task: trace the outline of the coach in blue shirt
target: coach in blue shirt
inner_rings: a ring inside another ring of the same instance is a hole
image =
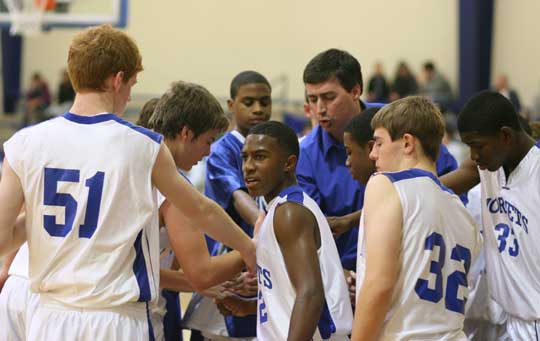
[[[345,165],[347,156],[343,142],[343,132],[346,124],[363,110],[370,107],[379,107],[383,105],[378,103],[364,103],[360,100],[363,84],[360,63],[348,52],[336,49],[330,49],[315,56],[306,66],[303,76],[308,104],[311,114],[315,116],[319,124],[300,143],[300,155],[297,166],[298,183],[319,205],[324,214],[329,217],[335,216],[340,218],[329,218],[332,230],[345,231],[335,239],[343,267],[348,270],[354,270],[356,266],[356,255],[358,236],[359,211],[363,206],[364,187],[354,180]],[[457,162],[442,145],[437,165],[437,172],[441,175],[457,168]]]

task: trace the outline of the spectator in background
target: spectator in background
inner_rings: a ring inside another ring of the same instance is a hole
[[[446,78],[436,70],[434,63],[428,60],[423,66],[423,71],[424,83],[421,90],[422,95],[429,97],[432,101],[438,105],[443,113],[447,111],[451,106],[453,102],[453,97],[450,85]]]
[[[29,125],[32,121],[39,122],[45,119],[45,111],[51,103],[51,98],[48,85],[39,72],[35,72],[32,76],[30,86],[25,96],[26,101],[26,105],[23,117],[23,121],[22,123],[23,127]]]
[[[368,102],[380,102],[384,103],[388,101],[389,93],[390,91],[388,83],[383,73],[382,64],[379,62],[375,64],[375,71],[374,75],[370,79],[368,85]]]
[[[509,99],[512,104],[518,113],[522,112],[521,111],[521,106],[520,102],[519,97],[516,91],[509,86],[508,77],[504,74],[499,74],[495,80],[494,89],[497,92]]]
[[[403,61],[399,63],[395,78],[392,87],[392,91],[390,95],[390,102],[407,96],[416,94],[418,90],[418,85],[416,79],[405,62]]]
[[[73,103],[75,96],[75,92],[71,83],[68,72],[64,69],[62,72],[62,78],[58,88],[58,104],[61,105],[65,103]]]

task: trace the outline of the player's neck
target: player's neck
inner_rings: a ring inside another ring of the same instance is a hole
[[[113,113],[114,105],[112,97],[105,92],[100,93],[94,92],[87,92],[85,93],[77,93],[74,101],[73,105],[70,110],[71,113],[83,116],[92,116],[98,114],[107,112],[109,113]]]
[[[509,153],[509,156],[503,167],[506,176],[508,179],[509,174],[516,168],[523,159],[529,152],[531,148],[535,145],[535,140],[528,135],[524,133],[518,133],[516,137],[514,145],[511,149],[513,152]]]
[[[281,184],[277,186],[271,191],[264,196],[266,202],[268,203],[272,200],[277,196],[285,189],[292,186],[297,185],[296,175],[292,174],[287,176],[286,176],[284,180]]]
[[[434,161],[425,156],[417,158],[405,158],[401,163],[399,169],[401,170],[405,170],[413,168],[427,171],[437,176],[436,165]]]

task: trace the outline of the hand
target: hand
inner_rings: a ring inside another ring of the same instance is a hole
[[[356,292],[356,274],[354,271],[350,271],[343,268],[346,281],[348,287],[350,300],[353,307],[355,306],[356,302],[356,296],[355,298]]]
[[[240,273],[234,280],[228,281],[223,284],[225,289],[230,292],[234,294],[248,297],[257,295],[258,286],[257,277],[245,272]]]
[[[342,216],[344,217],[327,217],[327,220],[329,224],[331,230],[334,235],[338,235],[346,232],[351,229],[351,225],[346,216]]]
[[[202,291],[199,293],[202,295],[210,298],[217,299],[223,299],[223,298],[228,296],[229,295],[227,292],[226,288],[221,284],[220,284]]]
[[[214,301],[223,315],[231,315],[241,317],[257,313],[256,312],[256,301],[251,301],[243,300],[237,297],[232,296],[222,299],[224,300],[216,300]]]

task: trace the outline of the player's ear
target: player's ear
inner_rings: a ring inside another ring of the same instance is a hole
[[[503,143],[509,143],[511,140],[514,134],[514,133],[513,129],[509,127],[503,126],[500,130],[499,135]]]
[[[229,112],[234,113],[233,108],[234,100],[232,99],[228,99],[227,102],[227,104]]]
[[[123,71],[119,71],[114,75],[113,82],[113,88],[117,91],[124,82],[124,77],[125,75]]]
[[[412,154],[415,150],[416,146],[415,145],[417,141],[417,139],[411,134],[407,133],[403,135],[403,145],[405,154]]]
[[[184,126],[180,132],[180,134],[179,134],[182,141],[183,142],[185,142],[189,140],[192,135],[189,134],[192,134],[191,130],[186,126]]]
[[[292,155],[289,155],[286,161],[284,169],[287,172],[295,172],[298,159],[296,155],[290,154]]]

